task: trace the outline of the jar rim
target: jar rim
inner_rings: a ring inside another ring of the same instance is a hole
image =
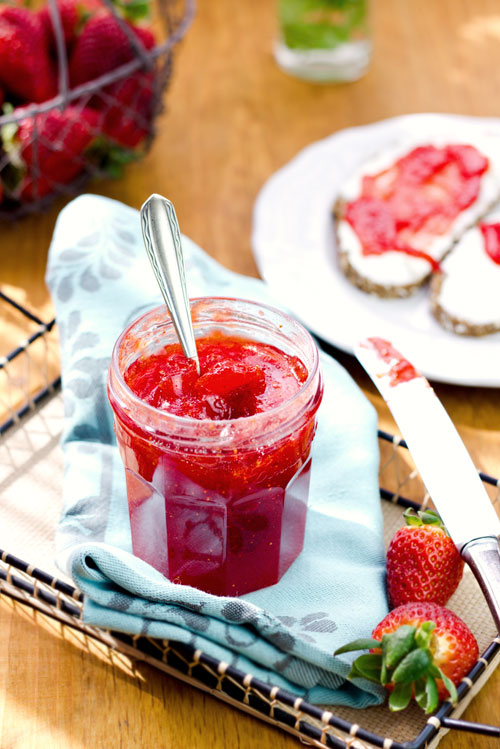
[[[246,425],[254,431],[258,431],[258,426],[267,422],[277,422],[279,431],[289,427],[302,411],[304,404],[287,419],[279,419],[287,411],[293,408],[293,404],[303,400],[304,394],[319,375],[319,353],[313,338],[304,326],[284,311],[263,303],[241,298],[240,297],[196,297],[190,299],[191,308],[198,303],[223,302],[242,304],[256,310],[269,312],[273,315],[278,315],[294,330],[301,334],[304,340],[309,346],[312,360],[311,366],[307,365],[308,375],[306,380],[292,396],[270,409],[247,416],[230,419],[213,420],[209,419],[199,419],[175,414],[147,403],[132,390],[126,382],[119,365],[119,355],[123,341],[139,323],[149,316],[165,311],[165,319],[169,328],[173,328],[173,322],[164,304],[147,311],[131,322],[121,333],[114,345],[108,375],[108,395],[116,384],[128,400],[131,411],[138,411],[154,420],[159,419],[165,427],[165,432],[161,428],[160,433],[167,433],[175,439],[184,439],[186,435],[171,433],[170,429],[175,425],[178,429],[183,428],[187,432],[196,431],[196,439],[201,439],[203,429],[211,432],[210,441],[215,440],[225,441],[224,436],[226,432],[234,438],[234,432]],[[276,429],[265,430],[268,438]],[[306,399],[308,403],[314,399],[315,392],[310,399]],[[142,426],[143,430],[148,431],[147,426]],[[159,425],[155,422],[155,431]],[[254,320],[259,321],[257,314]]]

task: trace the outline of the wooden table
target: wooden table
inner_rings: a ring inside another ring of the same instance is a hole
[[[257,275],[250,244],[253,203],[263,182],[307,144],[340,129],[405,113],[433,111],[495,116],[499,114],[500,68],[500,9],[496,0],[378,0],[374,4],[375,56],[369,72],[360,82],[347,85],[314,86],[289,77],[276,68],[271,51],[275,25],[274,5],[268,0],[200,0],[196,19],[176,58],[173,80],[155,144],[145,160],[129,168],[123,181],[97,184],[94,190],[138,207],[153,190],[173,199],[183,231],[222,263],[236,271]],[[58,627],[42,626],[35,618],[0,598],[0,744],[1,748],[153,747],[274,749],[297,746],[296,740],[149,668],[142,668],[140,681],[106,659],[74,646]],[[43,280],[47,251],[56,216],[63,204],[59,203],[48,213],[2,228],[1,283],[47,319],[53,310]],[[467,444],[478,467],[493,475],[500,476],[500,398],[498,390],[439,385],[435,387]],[[465,713],[465,718],[500,723],[500,674],[496,672]],[[357,365],[348,355],[339,356],[379,411],[381,428],[395,429],[386,408]],[[493,739],[453,733],[442,740],[443,749],[497,746]]]

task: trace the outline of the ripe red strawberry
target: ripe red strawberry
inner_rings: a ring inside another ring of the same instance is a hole
[[[138,72],[107,87],[104,92],[102,104],[95,105],[103,110],[103,132],[115,143],[125,147],[133,149],[151,133],[153,114],[153,96],[154,74],[150,73]]]
[[[126,34],[115,17],[107,11],[99,11],[86,24],[74,45],[70,58],[69,70],[70,84],[74,87],[96,78],[115,69],[133,59],[136,53]],[[154,35],[151,29],[145,26],[134,26],[129,21],[124,21],[135,35],[140,43],[147,49],[151,49],[155,43]]]
[[[404,516],[408,525],[398,530],[392,539],[388,548],[386,561],[388,598],[393,607],[406,603],[417,601],[428,601],[445,605],[458,586],[463,574],[464,563],[436,513],[431,511],[417,513],[410,509],[404,512]]]
[[[353,662],[349,678],[365,678],[384,685],[390,691],[389,706],[392,711],[405,709],[413,697],[426,713],[434,712],[440,700],[450,697],[454,704],[457,700],[456,687],[476,662],[478,657],[478,646],[474,636],[467,626],[455,613],[437,604],[426,602],[401,605],[389,613],[374,629],[371,638],[357,640],[338,649],[334,655],[361,649],[370,649],[370,653],[360,656]]]
[[[25,7],[4,5],[0,7],[0,82],[9,92],[27,102],[42,102],[55,96],[57,92],[56,71],[50,58],[46,35],[39,16]]]
[[[97,113],[88,108],[68,107],[65,111],[53,110],[46,113],[36,115],[37,148],[34,147],[35,117],[29,116],[19,122],[15,130],[6,142],[4,130],[4,148],[10,156],[10,172],[2,176],[4,183],[9,184],[11,195],[24,200],[32,200],[52,193],[62,184],[67,184],[77,177],[85,167],[85,153],[95,138],[99,118]]]
[[[71,45],[86,21],[97,11],[103,9],[103,3],[99,0],[57,0],[57,4],[60,16],[65,42],[67,46]],[[47,36],[50,48],[55,49],[55,35],[49,6],[47,2],[39,11],[40,20]]]

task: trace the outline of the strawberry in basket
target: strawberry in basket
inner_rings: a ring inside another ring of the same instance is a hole
[[[107,137],[116,144],[132,149],[139,145],[151,132],[154,99],[153,98],[155,81],[153,72],[144,73],[140,72],[126,78],[109,87],[103,97],[103,106],[105,113],[102,128]]]
[[[75,87],[116,69],[134,58],[134,43],[143,49],[148,50],[154,46],[155,40],[153,32],[149,27],[135,26],[125,19],[123,28],[117,18],[107,11],[103,10],[90,17],[76,40],[69,61],[69,74],[71,87]]]
[[[96,139],[99,116],[94,110],[69,106],[63,111],[56,109],[20,120],[18,124],[13,123],[2,128],[3,146],[10,158],[9,163],[2,171],[2,179],[11,197],[29,201],[38,198],[42,198],[69,183],[84,170],[86,152]],[[36,126],[37,132],[37,146],[35,151],[34,130]]]
[[[150,54],[156,43],[155,35],[147,20],[152,0],[115,0],[111,10],[100,0],[57,0],[57,17],[47,4],[37,11],[21,6],[4,6],[0,0],[0,108],[14,120],[0,127],[0,192],[7,196],[9,210],[18,203],[33,203],[52,194],[67,193],[83,183],[77,179],[86,175],[120,176],[123,165],[141,156],[152,129],[153,118],[158,110],[155,100],[167,78],[164,74],[166,62]],[[59,96],[61,52],[65,54],[70,97],[61,107],[61,96],[48,108],[27,107]],[[120,67],[135,61],[141,62],[126,75],[120,74]],[[104,85],[99,85],[99,77],[109,76]],[[78,87],[76,98],[70,94]],[[7,108],[3,107],[4,91]]]
[[[67,48],[74,42],[85,23],[97,11],[103,8],[101,0],[58,0],[57,4],[61,22],[64,37],[64,41]],[[49,48],[55,52],[57,42],[49,5],[47,4],[40,9],[39,14],[40,19],[48,40],[49,40]]]
[[[2,5],[0,9],[0,81],[4,89],[12,96],[24,102],[42,102],[57,95],[57,78],[55,68],[49,54],[48,42],[43,25],[38,15],[25,7]]]
[[[76,87],[118,68],[133,59],[138,50],[149,50],[154,47],[155,39],[153,32],[148,26],[135,26],[128,20],[124,20],[123,27],[115,16],[106,11],[99,11],[88,21],[76,41],[70,57],[69,71],[71,87]],[[92,97],[90,104],[102,113],[102,130],[112,141],[128,148],[134,148],[150,133],[153,110],[154,75],[152,71],[138,71],[106,86]]]

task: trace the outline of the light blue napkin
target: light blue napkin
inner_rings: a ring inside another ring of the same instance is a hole
[[[218,597],[172,583],[147,564],[132,555],[124,472],[115,442],[111,412],[104,387],[113,344],[125,325],[161,300],[142,242],[138,212],[110,199],[86,194],[70,203],[60,214],[50,250],[47,281],[55,304],[61,340],[65,427],[63,445],[65,466],[63,511],[57,534],[58,561],[85,594],[84,619],[101,627],[187,643],[256,677],[293,692],[314,703],[362,707],[382,702],[383,691],[368,681],[347,682],[348,661],[332,657],[334,649],[358,636],[367,636],[386,613],[382,524],[377,478],[378,456],[375,412],[346,372],[332,358],[322,356],[325,389],[313,451],[311,488],[304,550],[278,584],[237,598]],[[217,264],[187,238],[182,237],[190,296],[234,296],[276,304],[262,281],[233,274]]]

